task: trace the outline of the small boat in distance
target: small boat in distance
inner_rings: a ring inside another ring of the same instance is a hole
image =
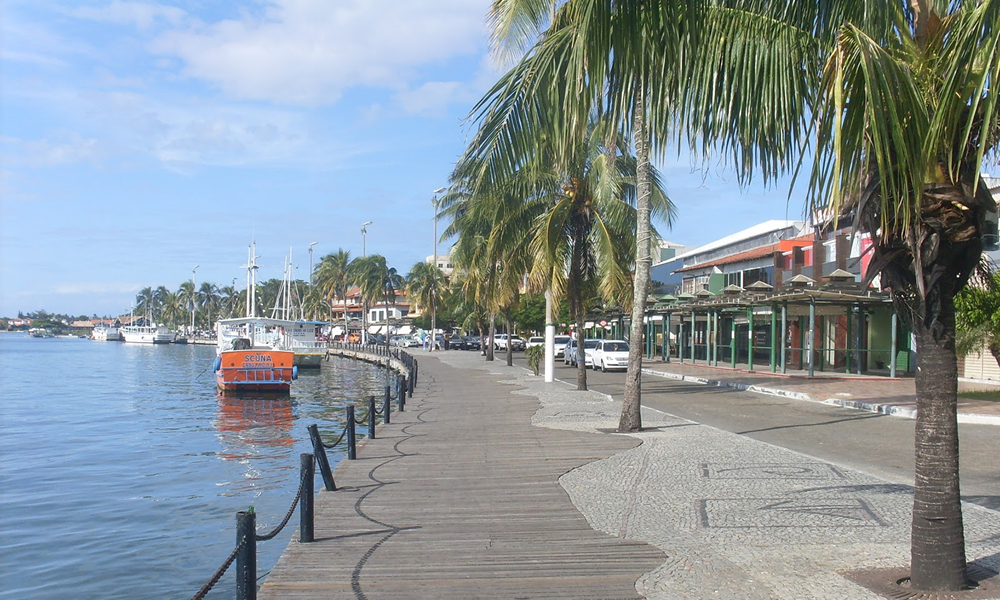
[[[32,337],[41,338],[52,338],[55,336],[45,328],[32,328],[28,330],[28,335]]]
[[[99,324],[92,330],[92,339],[100,341],[119,341],[122,339],[118,328],[110,325],[103,324]]]
[[[319,339],[322,328],[328,323],[321,321],[289,321],[285,326],[285,342],[295,355],[295,365],[301,368],[320,368],[323,359],[327,357],[329,351],[327,342]]]
[[[286,321],[255,316],[256,290],[256,264],[255,245],[251,244],[247,269],[247,305],[245,317],[219,320],[216,325],[217,339],[217,355],[214,366],[217,386],[222,392],[247,393],[271,392],[286,394],[290,392],[291,382],[297,378],[297,368],[294,364],[294,352],[285,346],[284,325]]]
[[[126,343],[167,344],[174,342],[175,334],[167,326],[151,324],[153,325],[131,325],[121,328],[120,333]]]

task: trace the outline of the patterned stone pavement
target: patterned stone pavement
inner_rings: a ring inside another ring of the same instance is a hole
[[[882,597],[852,582],[844,573],[858,569],[907,567],[909,560],[909,533],[912,498],[910,487],[891,483],[748,438],[644,409],[641,445],[568,472],[559,479],[575,505],[594,528],[620,538],[647,542],[663,550],[669,558],[658,568],[642,576],[636,583],[637,592],[650,599],[706,598],[735,599],[874,599]],[[523,369],[483,361],[477,354],[451,352],[438,355],[439,359],[454,366],[489,370],[502,382],[524,388],[511,392],[539,398],[541,405],[531,423],[546,428],[610,433],[617,425],[621,405],[596,392],[578,392],[563,383],[547,384]],[[967,503],[964,509],[968,561],[989,571],[1000,572],[1000,513]]]

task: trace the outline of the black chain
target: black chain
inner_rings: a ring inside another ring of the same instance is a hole
[[[202,600],[207,594],[216,584],[226,572],[236,558],[238,554],[245,544],[247,538],[242,538],[233,551],[212,577],[190,600]]]
[[[295,497],[289,509],[281,523],[276,528],[266,535],[256,534],[256,541],[266,541],[275,537],[285,526],[289,521],[301,497],[305,482],[304,476],[300,480],[300,484]]]
[[[336,441],[330,444],[322,443],[323,446],[328,449],[332,449],[338,445],[344,438],[347,432],[347,428],[346,426]]]

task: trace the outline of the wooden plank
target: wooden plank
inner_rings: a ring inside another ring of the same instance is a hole
[[[421,359],[421,383],[405,412],[394,414],[390,426],[380,426],[376,439],[363,441],[356,461],[342,461],[335,470],[338,492],[320,492],[316,499],[315,543],[301,544],[294,538],[258,592],[260,600],[339,598],[552,598],[595,599],[638,598],[634,585],[637,578],[662,564],[665,555],[649,545],[613,538],[592,529],[557,482],[561,475],[584,464],[635,446],[639,441],[629,437],[551,430],[532,426],[529,419],[539,406],[536,399],[511,394],[512,386],[497,384],[484,372],[453,369],[430,357]]]

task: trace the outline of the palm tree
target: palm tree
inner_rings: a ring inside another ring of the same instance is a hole
[[[193,314],[196,304],[196,290],[192,281],[183,281],[174,295],[176,297],[176,301],[183,305],[188,315],[193,318]],[[184,323],[188,322],[185,318]]]
[[[213,312],[217,315],[220,307],[220,290],[215,284],[208,282],[203,282],[200,287],[198,293],[198,304],[204,317],[204,321],[206,324],[206,328],[210,329],[214,326],[212,318]]]
[[[344,305],[344,339],[347,339],[349,321],[348,314],[348,304],[347,295],[349,284],[349,267],[351,260],[349,251],[338,248],[338,252],[325,255],[316,266],[314,273],[315,286],[319,289],[330,305],[332,315],[332,304],[336,298],[342,298]]]
[[[447,285],[447,281],[442,270],[435,265],[425,262],[419,262],[414,264],[407,276],[407,296],[414,305],[420,312],[429,311],[433,314],[437,308],[440,293]],[[433,337],[436,325],[432,323],[431,331]]]
[[[231,285],[218,288],[219,318],[226,318],[233,317],[238,312],[239,300],[239,295],[234,286]]]
[[[659,148],[671,140],[686,141],[705,158],[722,156],[731,161],[742,182],[759,173],[766,180],[794,167],[814,139],[811,201],[837,215],[847,212],[874,237],[873,257],[867,277],[877,274],[912,315],[918,353],[915,489],[911,543],[911,585],[918,590],[958,590],[964,585],[966,567],[958,479],[954,298],[978,265],[985,214],[995,210],[978,175],[986,155],[996,155],[1000,127],[996,82],[1000,75],[1000,0],[853,2],[797,0],[779,4],[754,0],[618,3],[595,0],[568,0],[532,50],[537,69],[497,85],[493,112],[536,137],[548,122],[537,117],[552,106],[532,104],[539,81],[561,86],[558,124],[568,130],[602,98],[613,114],[631,121],[640,166],[639,198],[645,197],[643,173],[647,141]],[[544,3],[539,0],[496,0],[524,22]],[[505,135],[488,141],[501,149],[485,168],[500,170],[519,137]],[[640,426],[637,398],[629,393],[629,380],[619,430]],[[640,206],[636,291],[642,282],[643,210]]]
[[[388,348],[390,305],[395,302],[397,288],[400,289],[406,284],[395,268],[388,266],[384,257],[376,254],[354,259],[350,264],[348,271],[351,282],[360,288],[362,297],[367,304],[376,305],[380,299],[384,302],[386,309],[386,343]]]

